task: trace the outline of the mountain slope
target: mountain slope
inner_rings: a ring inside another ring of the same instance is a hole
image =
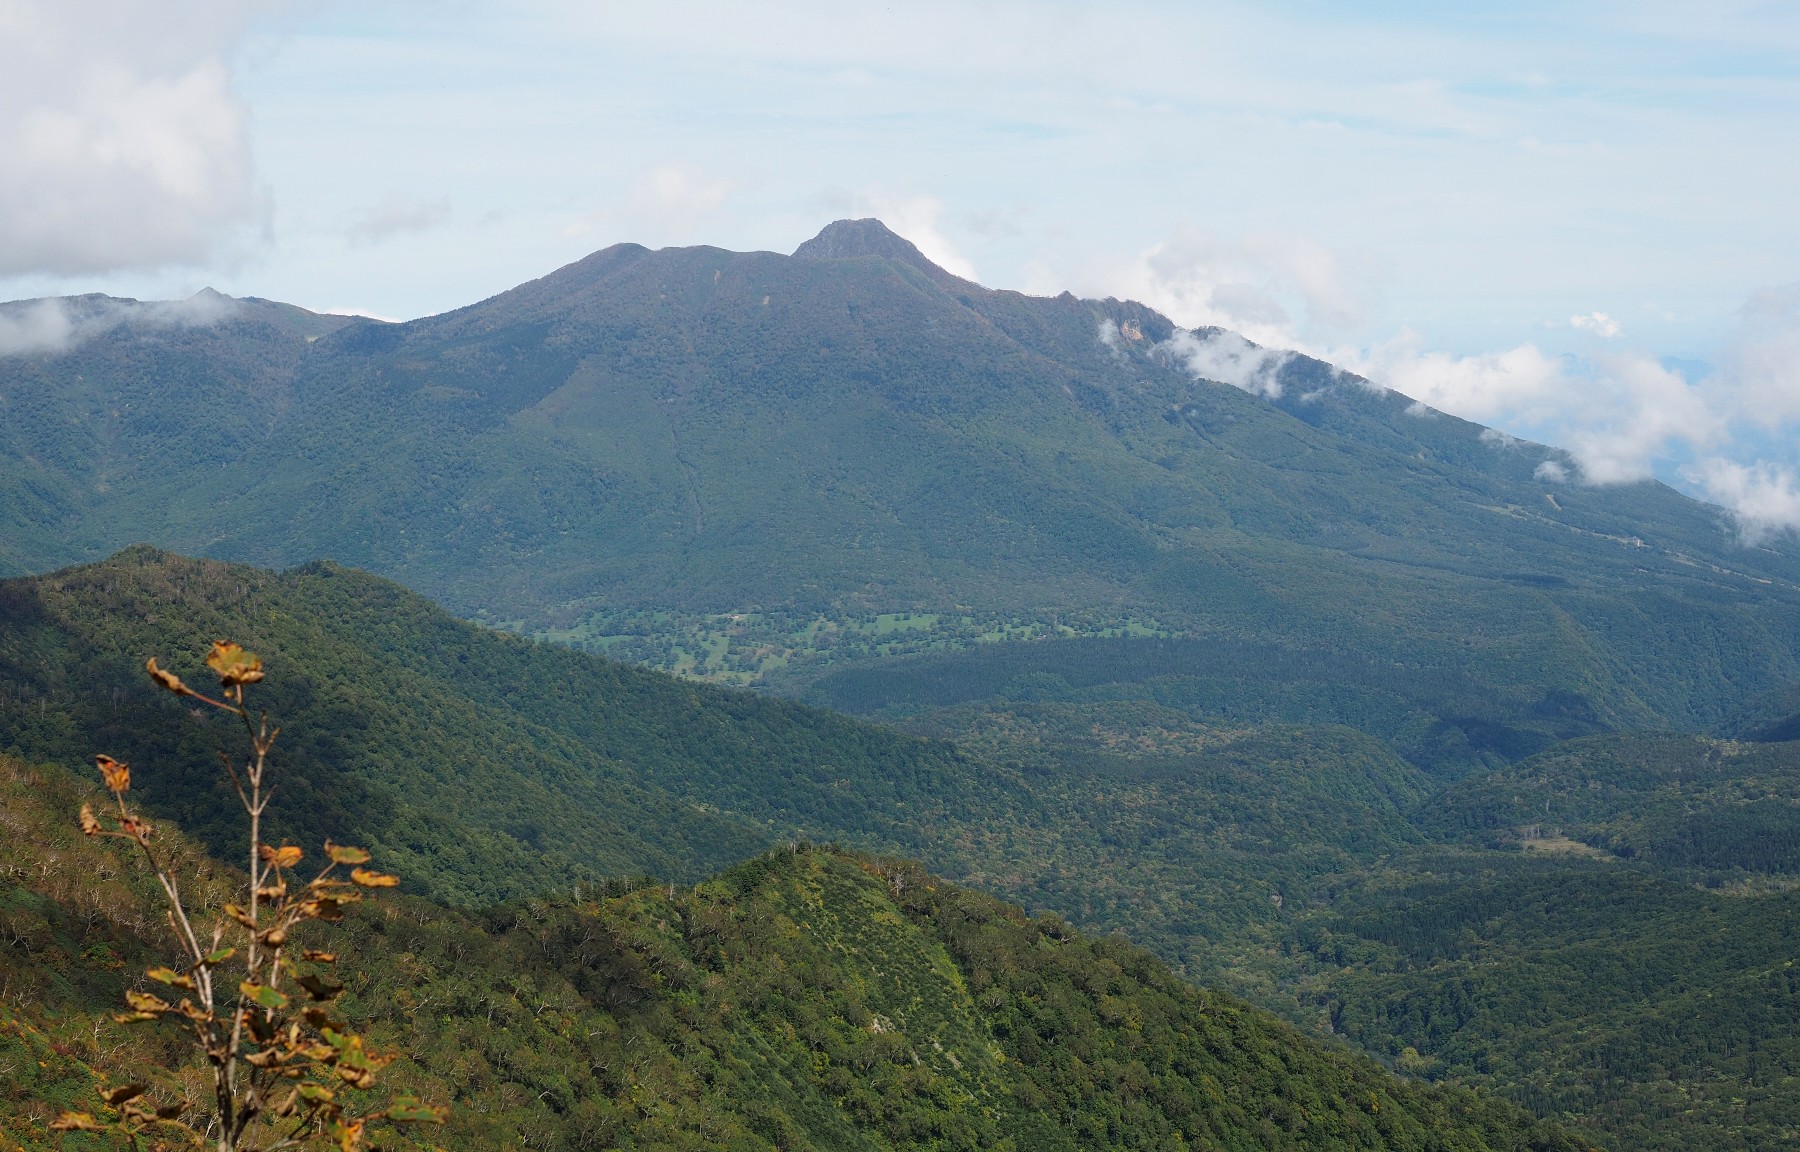
[[[688,891],[646,886],[604,899],[526,903],[472,916],[408,899],[354,916],[323,939],[354,977],[338,1008],[380,1047],[406,1056],[386,1077],[454,1108],[447,1128],[426,1137],[454,1148],[813,1149],[1306,1149],[1571,1150],[1575,1140],[1488,1098],[1406,1082],[1336,1046],[1305,1038],[1261,1013],[1181,982],[1144,952],[1116,939],[1086,939],[1053,917],[1038,918],[938,881],[913,866],[811,848],[768,853]],[[131,930],[148,923],[149,886],[114,849],[75,835],[69,822],[80,791],[0,757],[0,801],[21,867],[0,878],[0,903],[14,926],[12,945],[0,953],[0,980],[27,995],[0,1003],[0,1056],[12,1070],[0,1102],[0,1130],[34,1152],[55,1146],[41,1124],[58,1106],[90,1106],[94,1072],[121,1082],[155,1059],[156,1039],[105,1020],[158,942]],[[171,1089],[166,1075],[151,1080],[157,1097]]]
[[[284,831],[307,843],[332,836],[374,843],[425,892],[465,905],[566,887],[572,880],[650,872],[690,879],[759,851],[776,837],[808,832],[919,846],[947,796],[958,796],[961,817],[981,812],[981,794],[1004,802],[1005,781],[973,782],[974,767],[951,749],[768,697],[696,685],[467,624],[387,581],[325,563],[277,574],[135,548],[103,564],[0,585],[0,749],[78,767],[102,749],[134,762],[162,810],[214,845],[236,834],[214,756],[232,735],[222,722],[172,705],[141,671],[148,655],[202,684],[198,657],[210,640],[227,635],[266,655],[272,674],[263,705],[291,731],[281,745]]]
[[[1714,511],[1654,484],[1599,490],[1537,477],[1552,451],[1499,438],[1301,357],[1268,358],[1260,395],[1193,377],[1191,351],[1229,334],[1184,334],[1141,305],[990,291],[947,275],[874,221],[836,223],[794,255],[616,246],[469,308],[397,326],[358,321],[322,333],[276,322],[260,304],[204,328],[117,324],[67,352],[0,363],[0,410],[12,441],[3,483],[21,494],[7,560],[29,570],[97,556],[134,538],[277,566],[325,555],[397,578],[454,608],[655,663],[738,680],[775,677],[797,691],[830,664],[912,648],[955,651],[975,639],[1129,632],[1224,640],[1305,661],[1344,658],[1470,683],[1469,700],[1422,706],[1407,724],[1448,724],[1456,765],[1510,758],[1459,722],[1520,728],[1542,740],[1568,734],[1533,717],[1550,692],[1602,726],[1710,726],[1747,698],[1795,680],[1800,565],[1786,552],[1738,547]],[[1361,724],[1348,709],[1319,718]]]
[[[140,659],[154,652],[199,683],[195,654],[220,635],[250,642],[271,669],[261,697],[288,728],[275,763],[286,833],[302,844],[330,835],[367,841],[417,890],[468,910],[496,898],[636,889],[617,877],[651,870],[687,880],[800,836],[922,856],[938,872],[1148,946],[1190,980],[1245,995],[1305,1027],[1339,1034],[1419,1075],[1477,1082],[1549,1116],[1586,1116],[1597,1141],[1620,1148],[1775,1148],[1799,1117],[1792,1044],[1795,998],[1777,980],[1791,956],[1800,801],[1795,745],[1751,745],[1670,735],[1585,737],[1447,788],[1370,736],[1339,725],[1210,727],[1155,702],[1020,699],[1001,712],[938,712],[965,743],[963,752],[759,694],[702,686],[472,626],[377,577],[321,563],[280,575],[134,548],[105,563],[0,585],[0,744],[83,773],[99,748],[131,759],[145,798],[218,843],[230,833],[213,754],[227,736],[147,684]],[[25,899],[0,909],[12,947],[54,928],[53,909]],[[444,996],[484,1014],[491,996],[450,981]],[[559,1074],[528,1061],[536,1095]],[[50,791],[72,779],[61,766],[35,778]],[[530,967],[502,948],[494,964],[508,972]],[[21,811],[7,799],[0,821],[14,828]],[[1754,1090],[1753,1114],[1733,1103]]]

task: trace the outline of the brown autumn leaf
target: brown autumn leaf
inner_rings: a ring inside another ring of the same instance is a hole
[[[109,1105],[116,1107],[141,1095],[146,1090],[145,1085],[133,1083],[114,1088],[100,1090],[100,1096]]]
[[[327,1009],[316,1006],[308,1006],[302,1010],[302,1015],[310,1025],[318,1029],[330,1028],[339,1032],[346,1026],[334,1018]],[[324,1054],[335,1058],[335,1050],[325,1046],[316,1046],[308,1053],[323,1051]],[[322,1056],[315,1055],[314,1059],[322,1059]]]
[[[95,757],[96,763],[102,775],[105,787],[110,791],[120,794],[130,788],[130,772],[129,765],[104,754],[100,754]]]
[[[92,809],[91,805],[83,803],[80,810],[80,826],[85,836],[94,836],[102,833],[104,829]]]
[[[315,975],[307,974],[296,977],[296,982],[307,991],[314,1001],[327,1002],[334,999],[345,991],[345,986],[328,982]]]
[[[303,959],[314,962],[328,964],[335,963],[337,957],[335,953],[313,949],[304,949],[302,953]]]
[[[195,694],[184,684],[179,677],[160,668],[154,658],[150,658],[145,665],[149,674],[160,686],[180,696],[190,696]]]
[[[257,846],[259,855],[265,862],[274,864],[277,868],[288,869],[298,864],[304,855],[298,846],[286,845],[277,848],[265,844]]]
[[[235,643],[224,641],[215,641],[205,663],[219,676],[221,684],[228,687],[260,682],[264,677],[261,659]]]
[[[399,877],[362,868],[357,868],[352,871],[351,876],[352,881],[360,887],[377,888],[396,887],[400,882]]]

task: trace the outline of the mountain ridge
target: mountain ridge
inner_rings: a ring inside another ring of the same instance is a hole
[[[1490,756],[1462,722],[1530,728],[1545,692],[1565,693],[1611,727],[1708,727],[1750,698],[1800,680],[1792,606],[1800,601],[1800,563],[1783,551],[1738,548],[1714,511],[1655,484],[1601,490],[1536,477],[1553,450],[1498,438],[1301,356],[1282,357],[1261,393],[1197,377],[1168,319],[1132,302],[1030,297],[953,280],[879,225],[844,221],[801,247],[805,256],[617,245],[465,309],[398,325],[351,320],[303,334],[256,310],[214,327],[114,327],[59,355],[0,360],[1,564],[26,572],[103,556],[134,538],[278,568],[324,555],[399,579],[465,615],[699,676],[803,692],[824,675],[910,653],[943,655],[1012,638],[1167,636],[1438,672],[1482,685],[1468,697],[1376,723],[1344,709],[1322,718],[1382,734],[1446,723],[1473,741],[1462,761]],[[1676,618],[1679,636],[1645,627]]]

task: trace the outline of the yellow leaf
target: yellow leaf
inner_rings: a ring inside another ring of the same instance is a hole
[[[302,955],[305,960],[315,962],[328,964],[335,963],[337,958],[335,953],[312,949],[304,949]]]
[[[356,1148],[361,1139],[364,1125],[359,1119],[345,1123],[333,1124],[333,1134],[337,1139],[342,1152],[356,1152]]]
[[[261,859],[282,869],[290,869],[299,863],[303,856],[302,850],[298,846],[285,845],[277,848],[266,845],[259,845],[258,850]]]
[[[104,829],[89,804],[82,804],[80,811],[80,825],[84,835],[93,836],[101,833]]]
[[[226,641],[215,641],[205,663],[218,674],[222,685],[226,687],[255,683],[264,679],[262,663],[258,657],[234,643]]]
[[[140,1013],[157,1013],[169,1011],[172,1006],[161,998],[152,994],[129,990],[124,993],[125,1000],[134,1011]]]
[[[180,696],[189,696],[195,694],[177,676],[158,667],[156,660],[152,658],[147,661],[146,667],[149,674],[160,686]]]
[[[57,1119],[50,1122],[48,1126],[52,1131],[64,1132],[71,1131],[86,1131],[95,1132],[104,1130],[102,1125],[90,1114],[65,1111]]]
[[[355,868],[351,874],[351,878],[354,883],[360,886],[370,888],[383,888],[397,886],[400,882],[399,877],[389,874],[385,874],[362,868]]]
[[[386,1109],[386,1115],[389,1120],[400,1123],[443,1123],[448,1115],[448,1108],[430,1106],[409,1095],[401,1095]]]
[[[334,864],[355,865],[367,863],[370,859],[369,853],[364,849],[337,845],[328,839],[325,843],[325,851]]]
[[[161,983],[189,990],[194,989],[194,982],[189,976],[166,967],[154,967],[146,971],[146,975],[151,979]]]
[[[96,755],[96,763],[102,775],[105,787],[111,792],[122,793],[130,788],[130,774],[129,765],[104,754]]]

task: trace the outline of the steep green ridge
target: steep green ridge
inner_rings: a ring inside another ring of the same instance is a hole
[[[1339,1047],[1306,1038],[1252,1008],[1181,982],[1147,953],[1120,940],[1085,938],[1054,917],[1029,918],[1017,909],[935,880],[915,866],[814,849],[779,849],[689,889],[637,886],[601,899],[526,902],[471,915],[407,898],[353,917],[325,938],[352,977],[341,1009],[373,1040],[407,1055],[389,1079],[454,1109],[446,1129],[427,1138],[446,1147],[570,1149],[992,1149],[1022,1152],[1092,1149],[1576,1150],[1582,1144],[1487,1097],[1404,1081]],[[0,1131],[30,1152],[59,1146],[41,1126],[59,1107],[89,1106],[96,1077],[121,1081],[179,1050],[154,1031],[125,1031],[104,1018],[155,947],[148,884],[119,853],[75,834],[69,813],[80,797],[68,774],[0,758],[0,805],[16,866],[0,878],[0,902],[12,934],[0,957],[0,979],[13,994],[0,1003],[0,1058],[9,1070],[0,1095]]]
[[[285,830],[305,843],[331,836],[374,843],[423,890],[454,903],[471,904],[565,887],[578,879],[649,872],[691,880],[792,834],[854,835],[866,843],[925,846],[951,795],[963,820],[1005,802],[1005,780],[972,781],[976,769],[949,748],[771,698],[692,684],[466,624],[388,581],[325,563],[278,574],[134,548],[98,565],[0,585],[0,746],[33,759],[80,765],[102,750],[135,762],[162,810],[214,845],[235,834],[214,755],[227,734],[217,720],[171,706],[141,672],[147,655],[202,683],[198,657],[210,640],[226,635],[266,655],[273,683],[264,704],[293,731],[282,743]]]
[[[794,691],[846,659],[960,650],[985,637],[1151,635],[1229,644],[1253,661],[1360,668],[1352,699],[1313,705],[1311,720],[1347,723],[1379,736],[1442,729],[1406,751],[1448,771],[1495,764],[1565,733],[1536,714],[1547,701],[1598,726],[1707,728],[1752,696],[1795,681],[1800,567],[1790,549],[1740,548],[1717,512],[1653,484],[1599,490],[1536,477],[1555,452],[1493,436],[1299,356],[1270,362],[1276,400],[1193,377],[1171,323],[1137,304],[990,291],[947,275],[874,221],[837,223],[795,255],[615,246],[478,305],[398,326],[359,322],[320,332],[261,302],[209,327],[122,323],[66,352],[0,362],[0,493],[9,493],[4,562],[31,571],[98,557],[133,540],[279,567],[326,556],[399,579],[456,610],[716,678],[778,682]],[[1294,711],[1253,674],[1240,698],[1218,679],[1185,706],[1226,716]],[[1390,673],[1461,686],[1452,698],[1390,695]],[[1053,668],[1074,658],[1042,642],[1007,657]],[[1147,650],[1122,640],[1110,662],[1129,663]],[[1496,725],[1523,734],[1494,744],[1484,733]]]

